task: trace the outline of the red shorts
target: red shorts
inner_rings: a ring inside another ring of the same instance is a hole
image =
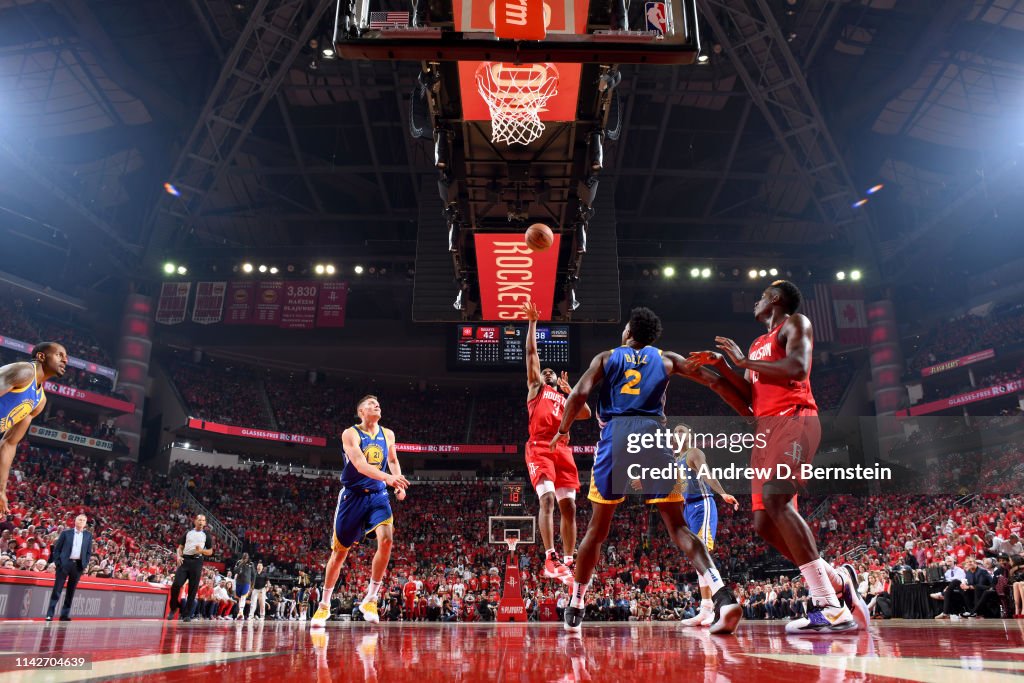
[[[821,427],[816,409],[799,407],[789,416],[771,416],[759,418],[757,425],[757,436],[764,435],[766,442],[763,448],[755,446],[751,454],[751,466],[756,470],[752,483],[752,507],[753,511],[764,510],[762,492],[765,484],[774,481],[791,486],[795,504],[795,494],[804,487],[805,481],[801,466],[812,463],[821,440]]]
[[[577,467],[573,457],[571,447],[563,443],[559,445],[556,451],[552,452],[548,441],[528,441],[525,450],[525,458],[529,472],[531,484],[535,490],[540,483],[545,480],[552,481],[556,488],[569,488],[577,492],[580,486]]]

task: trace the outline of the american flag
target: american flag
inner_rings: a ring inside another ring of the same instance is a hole
[[[407,27],[409,24],[410,12],[370,12],[369,19],[368,29],[380,29],[386,27]]]
[[[829,284],[815,284],[813,290],[813,298],[808,298],[801,310],[810,320],[813,326],[814,340],[822,342],[835,342],[835,330],[833,314],[833,304]]]

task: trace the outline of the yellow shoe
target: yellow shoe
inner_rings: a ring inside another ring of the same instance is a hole
[[[311,628],[324,628],[330,615],[330,612],[329,608],[323,605],[319,605],[318,608],[310,622]]]
[[[371,601],[367,602],[364,602],[359,605],[359,610],[362,614],[365,621],[369,623],[379,623],[378,605],[376,601]]]

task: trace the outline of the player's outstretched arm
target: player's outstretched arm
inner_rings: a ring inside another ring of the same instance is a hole
[[[732,383],[694,358],[684,358],[675,352],[665,351],[662,356],[671,366],[670,374],[677,375],[706,386],[717,394],[741,416],[751,416],[749,385],[748,382],[746,395]],[[732,374],[730,369],[724,371]]]
[[[27,386],[36,380],[36,370],[34,364],[27,362],[17,362],[0,367],[0,397],[14,389],[19,389]]]
[[[538,349],[536,339],[536,329],[540,314],[535,304],[531,301],[524,304],[522,310],[528,321],[525,355],[528,385],[531,399],[540,389],[543,382]]]
[[[794,314],[787,319],[780,331],[780,337],[786,338],[786,357],[778,361],[755,361],[747,358],[738,345],[732,339],[716,336],[716,344],[733,362],[737,367],[756,372],[767,378],[797,381],[804,381],[808,379],[811,365],[811,357],[813,345],[813,331],[811,321],[803,314]]]
[[[718,493],[726,503],[733,506],[735,511],[739,506],[738,501],[732,496],[727,493],[716,478],[709,476],[702,476],[701,471],[706,465],[706,457],[702,450],[695,448],[691,448],[686,455],[687,466],[692,470],[697,473],[698,478],[705,480],[714,492]]]
[[[402,473],[395,444],[396,438],[392,430],[385,428],[384,431],[388,449],[388,471],[393,475],[402,476]],[[396,497],[400,500],[404,500],[406,493],[405,489],[400,487],[396,489]]]
[[[555,450],[559,442],[567,440],[569,430],[581,409],[586,403],[592,390],[604,377],[604,367],[611,352],[605,351],[595,356],[587,370],[576,384],[567,400],[558,432],[552,440],[550,449]]]
[[[349,461],[357,470],[361,474],[369,478],[381,481],[390,486],[403,488],[408,487],[409,483],[403,476],[386,473],[368,463],[360,447],[359,439],[354,428],[349,427],[343,433],[342,438],[344,451]]]

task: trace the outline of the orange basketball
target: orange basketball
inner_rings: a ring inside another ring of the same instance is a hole
[[[553,231],[547,226],[540,223],[535,223],[528,228],[525,234],[525,241],[528,247],[533,251],[542,251],[548,249],[553,243]]]

